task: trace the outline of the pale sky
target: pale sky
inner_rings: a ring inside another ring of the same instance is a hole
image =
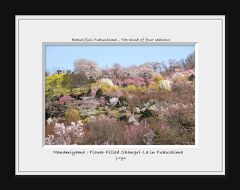
[[[138,46],[109,46],[103,45],[87,46],[75,46],[67,45],[61,46],[57,45],[47,45],[46,48],[46,68],[48,72],[53,72],[57,69],[68,70],[73,70],[73,65],[74,61],[81,58],[90,60],[94,61],[102,68],[111,67],[114,63],[118,63],[125,67],[132,65],[139,65],[148,62],[159,62],[164,61],[166,62],[170,59],[177,59],[175,60],[185,59],[188,55],[194,51],[194,45],[170,45],[148,46],[144,45]]]

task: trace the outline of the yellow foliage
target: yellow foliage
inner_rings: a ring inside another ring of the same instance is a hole
[[[69,93],[70,91],[69,89],[63,88],[62,84],[64,79],[64,75],[66,74],[53,74],[55,75],[47,76],[45,79],[45,94],[50,96],[56,95],[65,94]]]
[[[110,85],[106,83],[100,82],[102,81],[98,81],[92,85],[92,88],[101,88],[102,89],[104,93],[112,92],[116,92],[118,89],[119,88],[115,85]]]
[[[127,88],[127,90],[132,91],[134,91],[138,88],[134,85],[128,85]]]
[[[175,82],[180,81],[187,81],[188,79],[188,77],[184,75],[185,76],[183,76],[176,78]]]
[[[67,110],[66,109],[65,116],[68,121],[72,121],[77,122],[80,118],[80,111],[76,109],[71,108]]]
[[[164,80],[163,76],[160,74],[159,73],[155,73],[154,75],[153,73],[153,78],[154,82],[158,83],[157,84],[161,81]]]
[[[89,89],[90,88],[84,87],[80,87],[78,88],[74,88],[72,89],[72,93],[77,94],[83,93],[87,93]]]
[[[156,82],[151,82],[148,87],[150,90],[159,90],[159,84]]]
[[[86,124],[90,121],[89,117],[85,117],[82,121],[85,125]]]
[[[129,85],[126,87],[118,87],[119,90],[128,94],[128,92],[139,91],[144,93],[147,92],[147,87],[145,86],[141,86]]]
[[[137,89],[135,90],[137,90],[144,93],[147,92],[147,87],[145,86],[137,86]]]

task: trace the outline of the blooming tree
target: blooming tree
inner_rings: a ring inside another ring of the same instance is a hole
[[[143,122],[137,123],[139,122],[134,122],[133,124],[129,126],[126,126],[125,125],[126,129],[124,136],[125,139],[127,144],[136,144],[140,145],[147,144],[152,144],[152,143],[154,136],[154,132],[150,129],[148,128],[147,123],[148,122]]]
[[[59,103],[62,104],[66,104],[71,102],[75,99],[73,98],[72,97],[68,95],[65,95],[59,98]]]
[[[85,59],[79,59],[74,62],[74,70],[76,73],[81,72],[83,72],[86,76],[89,79],[91,79],[96,80],[99,76],[100,78],[101,73],[101,69],[98,66],[94,61],[90,61]]]
[[[171,87],[172,81],[168,80],[162,80],[161,82],[160,80],[159,86],[161,90],[165,90],[170,91],[171,89]]]
[[[83,125],[81,121],[76,122],[78,123],[72,122],[71,123],[71,124],[67,126],[66,126],[62,123],[55,123],[53,130],[54,134],[48,135],[45,139],[45,144],[48,145],[63,145],[78,144],[82,144],[84,139],[84,132]]]
[[[114,86],[114,85],[111,79],[106,78],[102,78],[100,81],[100,83],[104,83],[110,86]]]

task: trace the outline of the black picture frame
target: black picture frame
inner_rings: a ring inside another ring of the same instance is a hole
[[[140,184],[146,179],[150,181],[154,180],[155,182],[160,180],[165,185],[171,185],[173,179],[175,184],[185,182],[193,183],[198,182],[198,179],[212,180],[214,182],[217,180],[224,180],[232,181],[233,179],[232,166],[233,168],[232,159],[232,150],[233,144],[230,138],[230,132],[234,122],[233,115],[231,116],[230,104],[233,103],[230,97],[233,90],[229,89],[232,88],[233,77],[230,77],[234,70],[230,71],[230,66],[233,61],[232,52],[230,53],[231,48],[230,46],[233,39],[230,34],[233,29],[232,23],[230,21],[234,17],[231,11],[224,8],[220,9],[203,11],[195,10],[189,11],[183,8],[181,12],[180,10],[175,8],[175,11],[157,10],[134,11],[127,9],[124,11],[114,11],[114,8],[110,11],[94,9],[95,11],[84,10],[80,11],[75,8],[70,11],[55,11],[48,9],[41,8],[37,10],[33,8],[29,11],[24,9],[15,9],[13,8],[7,13],[8,17],[8,27],[10,31],[5,35],[8,37],[10,46],[9,51],[10,62],[8,70],[10,71],[11,75],[8,85],[10,96],[11,107],[10,114],[10,125],[8,134],[11,140],[8,147],[8,155],[10,155],[10,159],[7,159],[6,164],[7,177],[10,183],[23,181],[32,184],[39,181],[39,179],[43,179],[53,185],[55,183],[64,184],[63,180],[67,180],[67,183],[72,183],[81,181],[89,185],[93,184],[92,180],[94,180],[96,184],[100,184],[104,180],[110,180],[123,179]],[[211,175],[207,176],[196,175],[192,176],[187,175],[181,176],[172,175],[170,176],[157,175],[141,176],[116,176],[105,175],[103,176],[73,176],[69,175],[57,176],[43,176],[39,175],[33,176],[16,176],[15,173],[15,120],[15,51],[15,15],[225,15],[225,82],[225,123],[225,161],[226,175],[224,176]],[[210,182],[210,187],[214,187],[214,183]]]

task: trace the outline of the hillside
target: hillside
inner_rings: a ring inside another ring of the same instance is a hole
[[[185,60],[177,61],[171,61],[167,64],[163,63],[146,63],[138,66],[122,67],[121,64],[116,64],[112,67],[107,69],[102,69],[98,67],[97,63],[84,59],[76,60],[74,64],[74,70],[55,73],[51,75],[46,74],[45,80],[45,114],[46,118],[45,137],[45,143],[52,145],[66,144],[89,145],[119,145],[123,144],[130,145],[170,145],[175,144],[188,145],[195,144],[195,59],[194,54],[190,54]]]

